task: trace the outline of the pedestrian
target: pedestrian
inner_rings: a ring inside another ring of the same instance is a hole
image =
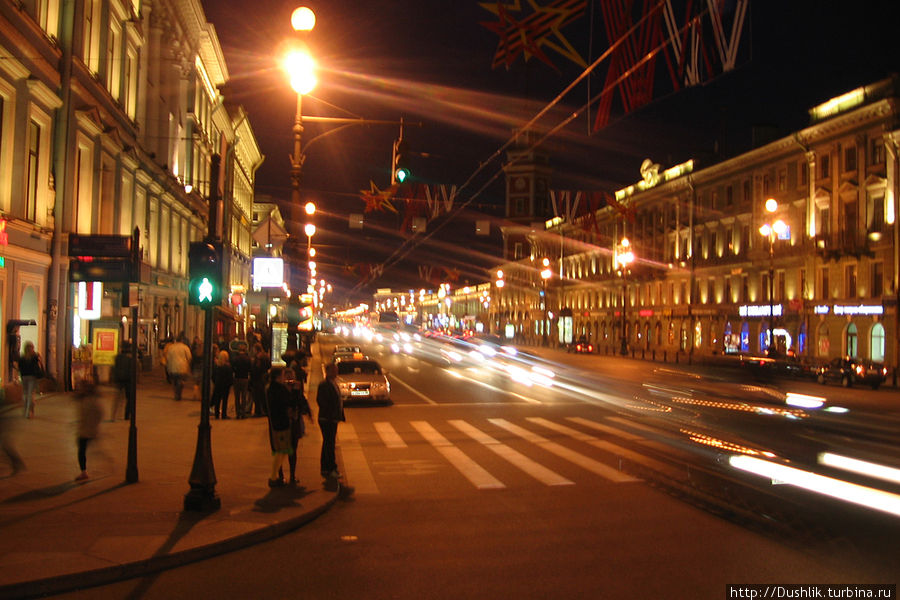
[[[109,421],[115,421],[117,417],[123,398],[125,402],[124,420],[130,419],[133,402],[131,395],[133,389],[131,384],[134,372],[133,367],[133,357],[132,346],[129,341],[124,341],[120,351],[115,357],[113,369],[113,379],[117,389]]]
[[[266,415],[266,376],[269,371],[271,364],[267,354],[260,343],[255,345],[249,380],[249,386],[254,406],[253,411],[253,415],[257,417]]]
[[[299,440],[305,436],[305,429],[304,417],[312,423],[310,406],[304,393],[302,380],[298,377],[293,369],[287,368],[284,375],[284,382],[290,393],[290,403],[289,414],[290,418],[291,446],[292,451],[288,456],[290,476],[289,484],[295,486],[298,482],[296,478],[296,470],[298,455]]]
[[[227,406],[228,398],[233,381],[233,375],[232,366],[227,352],[222,349],[216,357],[212,373],[213,391],[212,389],[211,403],[214,409],[215,418],[220,418],[220,413],[222,419],[229,419]]]
[[[321,476],[335,480],[341,476],[338,470],[335,455],[336,436],[338,423],[345,421],[345,417],[341,397],[336,381],[337,367],[336,363],[329,363],[325,368],[325,380],[318,385],[316,400],[318,407],[318,422],[323,437],[320,461]]]
[[[202,380],[203,362],[204,357],[203,348],[203,344],[198,335],[196,336],[190,346],[192,358],[191,364],[192,388],[191,400],[200,400],[201,393],[201,389],[200,385]]]
[[[270,380],[266,395],[268,407],[267,411],[273,460],[271,472],[268,482],[269,487],[281,487],[285,485],[283,475],[279,476],[283,466],[284,458],[292,453],[291,440],[291,426],[289,413],[290,401],[290,392],[284,383],[285,370],[277,366],[272,368],[269,376]]]
[[[34,399],[34,394],[38,381],[44,374],[43,366],[40,355],[36,353],[33,341],[26,341],[23,352],[18,361],[18,368],[22,382],[24,398],[24,416],[29,419],[33,419],[35,406]]]
[[[0,391],[0,440],[0,448],[10,461],[13,475],[25,469],[25,464],[14,443],[16,425],[18,421],[17,411],[21,409],[23,394],[21,384],[11,382],[4,385]]]
[[[86,467],[86,451],[89,442],[97,437],[100,423],[103,415],[98,392],[93,378],[88,377],[76,383],[76,399],[80,401],[80,416],[77,431],[77,450],[78,461],[81,472],[74,480],[81,481],[88,479]]]
[[[181,400],[185,380],[189,377],[191,366],[191,353],[190,349],[184,342],[184,337],[182,333],[177,340],[167,346],[164,355],[166,363],[166,369],[170,380],[174,386],[176,402]]]
[[[248,353],[246,343],[240,343],[237,351],[232,357],[231,363],[234,380],[233,384],[235,409],[237,419],[243,419],[250,415],[251,411],[249,391],[249,380],[252,367],[252,362]]]

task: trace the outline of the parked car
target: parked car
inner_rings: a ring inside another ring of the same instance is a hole
[[[850,387],[856,383],[869,385],[875,390],[886,380],[887,368],[882,364],[844,357],[845,358],[835,358],[828,363],[818,368],[817,375],[817,381],[822,384],[829,382],[838,382],[845,387]]]
[[[337,374],[336,381],[342,399],[346,402],[354,402],[358,401],[391,403],[390,394],[390,385],[386,373],[378,362],[374,360],[367,360],[347,359],[337,363]]]
[[[585,336],[582,336],[576,341],[569,345],[568,351],[571,353],[593,353],[594,349],[593,344],[589,342]]]

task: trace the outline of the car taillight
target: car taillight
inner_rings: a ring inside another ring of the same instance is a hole
[[[886,376],[887,374],[887,368],[883,366],[882,371],[883,376]]]
[[[863,375],[864,373],[864,367],[861,365],[857,365],[855,369],[856,373],[859,375]]]
[[[582,347],[579,343],[577,346],[576,344],[576,348],[579,352],[582,348]]]
[[[590,345],[588,347],[588,352],[592,352],[593,351],[593,347],[594,346]]]

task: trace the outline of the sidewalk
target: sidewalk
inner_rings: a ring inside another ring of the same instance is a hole
[[[129,423],[121,419],[101,424],[100,437],[89,444],[87,458],[88,481],[74,482],[78,472],[75,435],[78,402],[68,392],[39,397],[33,420],[15,419],[14,440],[28,468],[12,477],[8,460],[0,463],[0,598],[28,597],[61,592],[138,576],[259,543],[295,529],[326,511],[337,500],[338,488],[325,490],[319,472],[320,432],[307,422],[307,436],[301,441],[297,471],[299,486],[270,489],[267,483],[271,461],[266,418],[235,420],[233,402],[229,405],[231,420],[211,420],[213,459],[221,508],[212,513],[183,512],[183,503],[194,458],[200,414],[200,401],[176,401],[161,371],[139,375],[137,406],[137,458],[139,482],[125,484]],[[113,389],[104,390],[107,419],[113,394]]]

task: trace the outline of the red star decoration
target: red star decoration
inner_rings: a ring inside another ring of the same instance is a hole
[[[392,212],[397,213],[396,209],[391,202],[397,189],[396,184],[385,190],[379,190],[374,182],[370,180],[370,190],[360,190],[360,197],[366,203],[365,213],[388,210]]]

